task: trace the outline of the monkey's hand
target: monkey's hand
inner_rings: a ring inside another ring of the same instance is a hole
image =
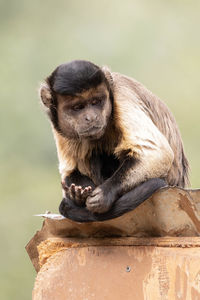
[[[86,206],[88,210],[94,213],[103,213],[108,211],[112,205],[115,199],[113,194],[112,191],[104,191],[102,187],[98,186],[100,187],[95,188],[95,189],[87,198],[86,202]]]
[[[67,197],[71,199],[73,201],[79,206],[83,206],[85,204],[87,197],[91,194],[92,190],[92,187],[90,186],[84,188],[81,186],[76,186],[75,184],[71,184],[71,186],[69,187],[64,183],[62,181],[62,187],[65,192],[65,197]]]

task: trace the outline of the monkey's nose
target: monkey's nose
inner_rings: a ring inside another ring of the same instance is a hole
[[[91,122],[91,117],[88,115],[86,115],[85,118],[86,121]]]
[[[97,116],[96,115],[94,116],[87,115],[86,114],[85,119],[88,123],[90,123],[97,120]]]

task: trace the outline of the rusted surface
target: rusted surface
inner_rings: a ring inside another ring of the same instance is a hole
[[[166,188],[159,191],[133,211],[113,220],[83,224],[64,219],[60,216],[46,215],[42,229],[38,231],[28,244],[26,248],[31,260],[38,273],[33,292],[33,300],[68,300],[119,300],[124,299],[129,300],[200,300],[200,190],[185,190],[177,188]]]
[[[61,216],[56,217],[51,215],[46,215],[46,217],[42,229],[36,233],[26,247],[28,253],[33,264],[37,271],[39,270],[39,266],[38,251],[37,247],[41,242],[53,237],[65,238],[66,237],[86,238],[119,237],[151,237],[156,236],[160,237],[169,236],[189,236],[194,237],[200,235],[200,190],[185,190],[183,189],[170,187],[162,189],[156,193],[133,211],[129,212],[118,218],[103,222],[85,223],[78,223],[67,219],[61,218]]]
[[[41,242],[37,247],[38,252],[39,260],[38,270],[44,265],[51,256],[60,251],[65,250],[71,248],[79,248],[111,246],[136,246],[162,247],[175,248],[193,248],[197,247],[200,248],[200,237],[169,237],[149,238],[127,237],[125,238],[94,238],[86,239],[88,238],[83,239],[77,238],[50,238],[46,240]]]
[[[78,300],[82,299],[93,300],[119,300],[123,299],[130,300],[153,300],[157,299],[164,300],[196,300],[200,299],[200,247],[192,248],[144,246],[90,246],[81,248],[72,248],[64,249],[52,255],[42,267],[37,277],[33,292],[33,300],[46,300],[63,299]]]

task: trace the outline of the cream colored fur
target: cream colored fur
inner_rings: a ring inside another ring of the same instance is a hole
[[[157,177],[166,178],[169,185],[176,185],[183,186],[188,183],[187,173],[188,163],[185,157],[181,138],[175,121],[173,117],[166,106],[155,96],[142,85],[133,79],[117,73],[111,73],[106,67],[105,74],[111,83],[114,97],[114,116],[115,126],[122,132],[122,137],[116,147],[115,142],[118,138],[118,133],[111,127],[107,132],[102,142],[89,142],[86,140],[69,140],[63,137],[53,128],[53,131],[56,144],[59,162],[59,169],[63,181],[77,167],[82,174],[90,176],[90,172],[89,159],[93,149],[98,148],[108,153],[114,153],[117,157],[123,150],[130,150],[129,155],[135,157],[139,161],[131,171],[126,174],[127,178],[124,182],[134,186],[147,179]]]

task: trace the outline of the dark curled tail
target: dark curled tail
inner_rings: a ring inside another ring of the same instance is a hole
[[[167,186],[166,182],[164,180],[157,178],[153,178],[139,185],[129,192],[125,194],[116,201],[108,212],[100,214],[94,214],[89,211],[84,207],[79,207],[75,205],[71,200],[63,199],[60,205],[59,209],[61,214],[67,218],[71,219],[78,222],[86,222],[103,221],[115,218],[120,216],[134,209],[142,203],[148,198],[157,190],[160,188]]]

